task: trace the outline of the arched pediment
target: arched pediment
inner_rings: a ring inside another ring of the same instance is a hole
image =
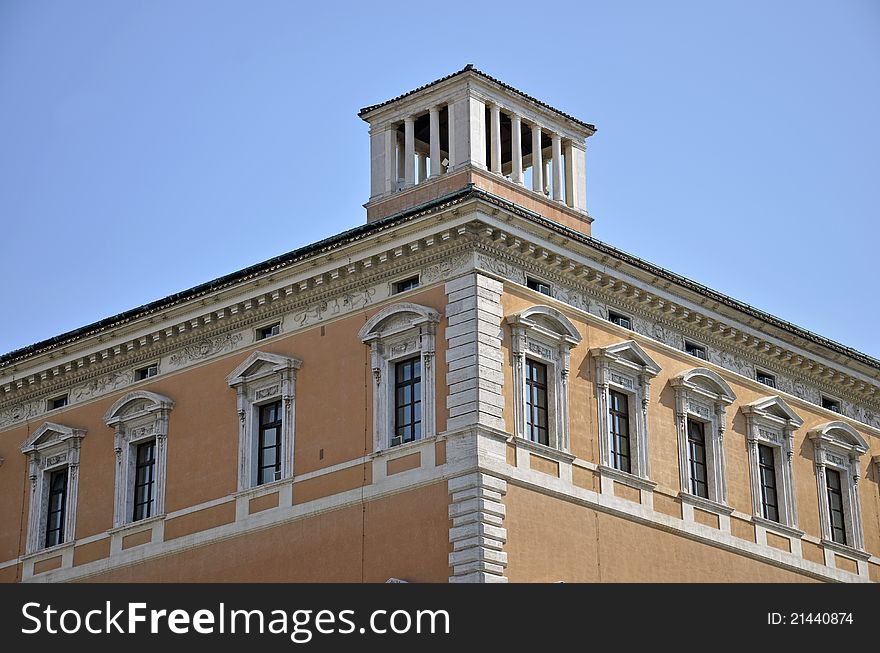
[[[359,338],[364,341],[397,333],[428,323],[438,323],[441,315],[433,309],[415,303],[403,302],[386,307],[375,314],[362,326],[358,333]]]
[[[228,385],[233,386],[272,374],[276,374],[288,370],[296,371],[301,367],[302,363],[299,359],[272,353],[255,351],[229,374],[227,378]]]
[[[160,394],[143,390],[128,393],[115,402],[107,412],[104,419],[107,424],[111,425],[119,421],[163,410],[169,410],[175,406],[174,401]]]
[[[803,421],[781,397],[774,395],[757,400],[746,405],[742,409],[745,414],[755,414],[761,416],[775,418],[788,421],[796,428],[802,425]]]
[[[56,444],[75,438],[81,438],[85,436],[85,430],[70,427],[50,422],[45,422],[35,431],[30,435],[26,441],[22,444],[20,449],[24,453]]]
[[[612,359],[617,362],[634,366],[653,376],[658,374],[661,368],[644,350],[638,343],[633,340],[628,340],[608,346],[593,350],[593,355],[598,358],[604,357]]]
[[[574,324],[561,312],[551,307],[543,305],[535,305],[507,318],[509,324],[517,324],[527,327],[536,328],[563,338],[573,345],[578,343],[583,339]]]
[[[732,403],[736,398],[735,394],[728,384],[722,377],[712,370],[705,368],[694,368],[677,377],[673,382],[673,385],[684,385],[707,393],[716,395],[721,399],[727,403]]]
[[[846,449],[854,450],[859,454],[866,453],[869,447],[867,443],[861,435],[851,426],[845,422],[841,421],[831,421],[819,425],[810,430],[810,436],[814,441],[818,440],[828,444]]]

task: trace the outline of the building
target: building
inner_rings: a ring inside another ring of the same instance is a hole
[[[0,358],[0,579],[7,581],[499,581],[880,581],[880,361],[817,336],[593,239],[585,195],[585,142],[596,129],[469,66],[461,71],[359,113],[370,126],[371,191],[365,225],[238,272]]]

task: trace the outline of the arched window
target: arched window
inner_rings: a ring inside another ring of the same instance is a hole
[[[512,354],[516,432],[517,436],[533,442],[564,451],[570,450],[569,434],[568,379],[570,360],[570,350],[580,342],[582,338],[574,325],[560,312],[550,307],[538,305],[506,318],[511,330]]]
[[[31,492],[29,504],[28,527],[26,550],[30,553],[73,541],[75,533],[80,445],[86,431],[46,421],[22,444],[21,451],[28,457]]]
[[[860,550],[864,549],[864,543],[860,511],[859,486],[860,474],[860,457],[868,451],[867,443],[853,427],[842,421],[831,421],[812,428],[809,436],[814,445],[814,455],[819,501],[822,536],[825,542],[849,547]]]
[[[729,385],[714,371],[704,368],[694,368],[670,381],[676,396],[676,423],[678,436],[681,492],[681,498],[707,507],[726,512],[727,488],[723,439],[726,421],[726,407],[736,399]],[[699,499],[711,502],[708,506]]]
[[[166,474],[167,442],[169,415],[174,403],[170,398],[148,391],[135,391],[127,394],[115,402],[105,415],[104,422],[115,430],[114,446],[116,455],[116,467],[114,505],[114,527],[164,514]]]
[[[421,439],[432,437],[436,434],[435,407],[435,366],[434,359],[436,326],[440,319],[439,313],[431,308],[411,303],[400,303],[389,306],[372,316],[359,331],[359,338],[371,349],[371,365],[374,378],[373,407],[373,430],[374,452]]]

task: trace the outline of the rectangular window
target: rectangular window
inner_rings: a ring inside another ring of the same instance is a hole
[[[707,469],[706,462],[706,449],[703,423],[689,419],[687,423],[688,435],[688,450],[691,485],[691,494],[708,499]]]
[[[543,364],[526,358],[526,437],[532,441],[549,446],[548,411],[547,366]]]
[[[707,360],[707,352],[705,347],[686,341],[685,345],[685,349],[686,353],[690,355],[703,360]]]
[[[49,488],[45,540],[45,547],[55,546],[64,542],[64,529],[66,511],[68,467],[60,470],[51,472],[49,482]]]
[[[552,296],[551,286],[548,284],[539,280],[529,277],[527,279],[527,287],[530,289],[535,290],[539,292],[548,296]]]
[[[280,400],[259,407],[259,424],[257,485],[273,482],[281,478],[282,403]]]
[[[629,473],[631,469],[630,450],[630,435],[628,401],[627,395],[610,389],[609,394],[609,410],[611,433],[611,460],[613,468]]]
[[[776,383],[776,379],[774,375],[758,370],[756,370],[756,379],[758,382],[773,388],[777,387]]]
[[[632,323],[630,318],[626,316],[609,310],[608,315],[608,320],[613,323],[621,327],[628,329],[632,329]]]
[[[268,338],[279,334],[281,326],[280,322],[262,327],[257,331],[257,339],[260,340]]]
[[[827,494],[830,517],[832,538],[834,542],[845,545],[847,544],[847,537],[843,499],[841,480],[840,474],[837,470],[826,468],[825,472],[826,478]]]
[[[396,294],[402,293],[419,287],[419,276],[415,276],[410,278],[394,283],[393,288],[393,293]]]
[[[395,411],[394,436],[391,442],[391,447],[419,439],[421,435],[421,358],[418,356],[395,364]]]
[[[155,439],[151,441],[139,444],[136,449],[136,455],[135,478],[132,521],[137,521],[151,517],[153,513],[155,478]]]
[[[68,395],[66,394],[49,400],[49,410],[61,408],[68,405]]]
[[[840,402],[836,400],[823,396],[821,400],[823,408],[839,413],[841,412]]]
[[[779,522],[777,483],[775,465],[775,454],[774,449],[768,446],[758,444],[759,469],[761,489],[762,511],[763,517],[774,522]]]
[[[146,379],[158,375],[158,364],[153,364],[148,366],[135,370],[135,379],[138,381]]]

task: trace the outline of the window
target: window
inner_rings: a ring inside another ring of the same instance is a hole
[[[295,388],[297,375],[302,363],[299,359],[259,351],[255,351],[227,377],[228,384],[236,390],[239,422],[238,490],[243,490],[276,481],[291,478],[293,474],[293,459],[295,424]]]
[[[105,423],[115,431],[114,448],[117,453],[114,504],[114,527],[164,514],[164,504],[166,477],[167,441],[170,413],[175,403],[168,397],[142,390],[128,393],[113,404],[104,417]]]
[[[776,381],[776,377],[773,375],[756,369],[756,379],[758,382],[773,388],[777,388]]]
[[[777,495],[775,457],[774,450],[767,445],[759,444],[758,449],[761,495],[762,509],[762,514],[764,518],[772,521],[779,522],[779,509]]]
[[[262,340],[280,334],[281,330],[281,322],[277,322],[272,324],[261,327],[257,329],[256,340]]]
[[[552,290],[550,284],[527,276],[527,282],[526,284],[528,288],[548,296],[552,296]]]
[[[608,320],[613,323],[621,327],[628,329],[632,329],[632,323],[630,318],[626,316],[609,310],[608,313]]]
[[[48,405],[47,410],[53,410],[58,409],[64,407],[68,405],[68,396],[69,395],[65,394],[48,400]]]
[[[419,276],[418,275],[393,283],[393,294],[399,294],[419,287]]]
[[[690,355],[703,360],[707,360],[707,352],[706,347],[687,341],[685,343],[685,349],[686,353]]]
[[[28,460],[31,493],[29,502],[28,525],[26,548],[27,553],[73,541],[75,530],[81,439],[85,436],[85,431],[53,423],[47,421],[31,435],[21,447]]]
[[[523,440],[565,451],[569,449],[568,379],[571,349],[581,340],[581,336],[570,320],[557,310],[547,306],[537,305],[505,318],[511,330],[511,346],[513,379],[515,434]]]
[[[68,467],[50,473],[46,523],[45,547],[50,547],[63,543],[65,539],[64,525],[67,496]]]
[[[152,364],[135,370],[135,380],[139,381],[156,376],[158,373],[158,364]]]
[[[156,443],[154,439],[137,445],[136,456],[134,496],[134,507],[132,521],[137,521],[153,516],[155,473],[155,455]]]
[[[691,494],[708,499],[708,484],[706,460],[706,447],[704,431],[704,423],[689,419],[687,421],[688,435],[688,455],[690,471]]]
[[[680,485],[681,490],[679,496],[684,501],[720,513],[730,512],[727,505],[727,486],[723,440],[726,423],[726,409],[736,398],[729,386],[720,375],[706,368],[694,368],[670,381],[674,391],[679,457]]]
[[[281,478],[282,442],[281,434],[282,420],[282,410],[281,401],[276,401],[259,407],[259,431],[257,475],[257,485],[273,482]]]
[[[828,506],[832,539],[836,543],[847,545],[847,536],[841,479],[839,471],[832,469],[825,469]]]
[[[405,302],[388,306],[371,317],[359,331],[360,340],[370,347],[373,378],[373,442],[374,452],[420,439],[432,438],[436,434],[435,411],[436,404],[434,355],[436,326],[440,319],[439,312],[427,307]]]
[[[548,416],[547,366],[531,359],[526,359],[526,384],[527,388],[526,395],[527,408],[526,413],[526,435],[529,440],[545,445],[549,445]]]
[[[769,396],[743,406],[742,411],[746,418],[753,516],[757,519],[775,523],[790,529],[797,529],[797,514],[794,492],[792,461],[794,450],[794,433],[804,422],[779,396]],[[788,534],[801,535],[789,530]]]
[[[394,435],[391,441],[391,447],[421,438],[421,357],[414,357],[395,364],[395,422]]]
[[[821,404],[823,408],[830,410],[837,413],[841,413],[841,405],[839,401],[822,395]]]
[[[628,396],[612,389],[609,393],[609,413],[611,436],[611,467],[629,473],[631,472],[629,415]]]
[[[660,368],[635,341],[630,340],[607,347],[590,350],[596,362],[596,384],[598,405],[600,448],[600,468],[620,471],[642,479],[649,478],[648,455],[647,411],[650,394],[650,380],[659,373]]]
[[[815,427],[808,435],[813,442],[823,543],[847,547],[850,552],[854,549],[860,552],[864,550],[864,539],[860,509],[860,498],[859,485],[861,464],[860,459],[868,450],[867,443],[857,431],[843,421],[832,421]]]

